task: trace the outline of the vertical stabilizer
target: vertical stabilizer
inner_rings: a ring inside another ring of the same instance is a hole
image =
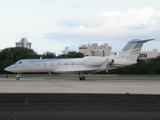
[[[155,39],[140,40],[138,39],[134,39],[130,41],[129,41],[119,54],[116,56],[114,57],[120,59],[124,59],[134,61],[136,61],[138,57],[142,47],[144,43]]]

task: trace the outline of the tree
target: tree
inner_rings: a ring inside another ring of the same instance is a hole
[[[31,49],[20,47],[16,47],[12,48],[7,48],[1,51],[0,54],[0,73],[7,73],[4,70],[4,68],[16,62],[21,59],[33,59],[38,58],[38,59],[42,56],[42,58],[54,58],[56,57],[55,55],[51,53],[43,54],[43,55],[38,54]],[[137,60],[137,64],[136,64],[122,68],[117,69],[109,71],[109,73],[114,74],[160,74],[160,57],[156,57],[158,58],[154,58],[145,60]],[[85,55],[79,52],[69,52],[68,54],[64,54],[57,56],[57,58],[83,58],[84,56]],[[104,73],[103,71],[102,73]]]
[[[57,58],[67,58],[67,55],[66,54],[62,54],[62,55],[57,56]]]
[[[70,52],[66,54],[63,54],[56,57],[58,58],[83,58],[84,56],[84,54],[79,52]]]
[[[43,58],[55,58],[56,57],[55,54],[51,53],[45,53],[47,54],[43,54],[42,57]]]
[[[11,48],[7,48],[1,51],[0,54],[0,73],[5,73],[4,70],[4,68],[12,64],[21,59],[37,58],[37,54],[31,49],[20,47],[15,47]]]
[[[42,55],[42,58],[55,58],[56,56],[52,53],[43,54],[43,55],[38,54],[31,49],[20,47],[15,47],[11,48],[7,48],[1,51],[0,54],[0,73],[6,73],[6,71],[4,71],[4,68],[16,62],[21,59],[33,59],[37,58],[39,59]],[[62,54],[64,55],[60,55],[56,58],[80,58],[84,57],[84,54],[77,52],[71,52],[66,55]]]

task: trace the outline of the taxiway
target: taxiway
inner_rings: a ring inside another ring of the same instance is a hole
[[[95,80],[90,79],[85,81],[79,81],[77,78],[76,80],[72,79],[73,80],[65,79],[41,79],[37,78],[31,79],[25,78],[21,78],[20,81],[16,81],[15,79],[11,78],[1,78],[0,81],[0,93],[91,93],[120,94],[160,94],[160,80],[97,80],[99,79]]]

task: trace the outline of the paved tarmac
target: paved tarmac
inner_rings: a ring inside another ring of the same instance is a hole
[[[0,94],[0,120],[160,120],[160,95],[139,95],[117,94],[15,94]]]
[[[21,78],[19,82],[12,78],[5,79],[0,78],[0,120],[63,120],[98,120],[96,119],[103,120],[160,120],[160,80],[95,80],[89,79],[85,81],[74,80],[64,79],[29,79]]]
[[[98,80],[88,79],[85,81],[80,81],[77,79],[74,80],[73,78],[72,80],[66,79],[43,79],[31,78],[33,79],[22,78],[18,81],[17,81],[13,78],[7,78],[9,79],[3,78],[1,78],[0,81],[0,93],[95,93],[114,94],[156,94],[160,95],[160,80]]]

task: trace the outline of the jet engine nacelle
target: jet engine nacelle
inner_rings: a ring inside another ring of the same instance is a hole
[[[102,65],[106,59],[105,57],[84,57],[84,64],[87,65]]]
[[[109,64],[113,64],[114,63],[114,59],[110,59],[108,63]]]
[[[107,61],[109,65],[113,64],[114,60],[115,59],[108,59],[104,57],[84,57],[84,64],[87,65],[102,65],[107,59]]]

